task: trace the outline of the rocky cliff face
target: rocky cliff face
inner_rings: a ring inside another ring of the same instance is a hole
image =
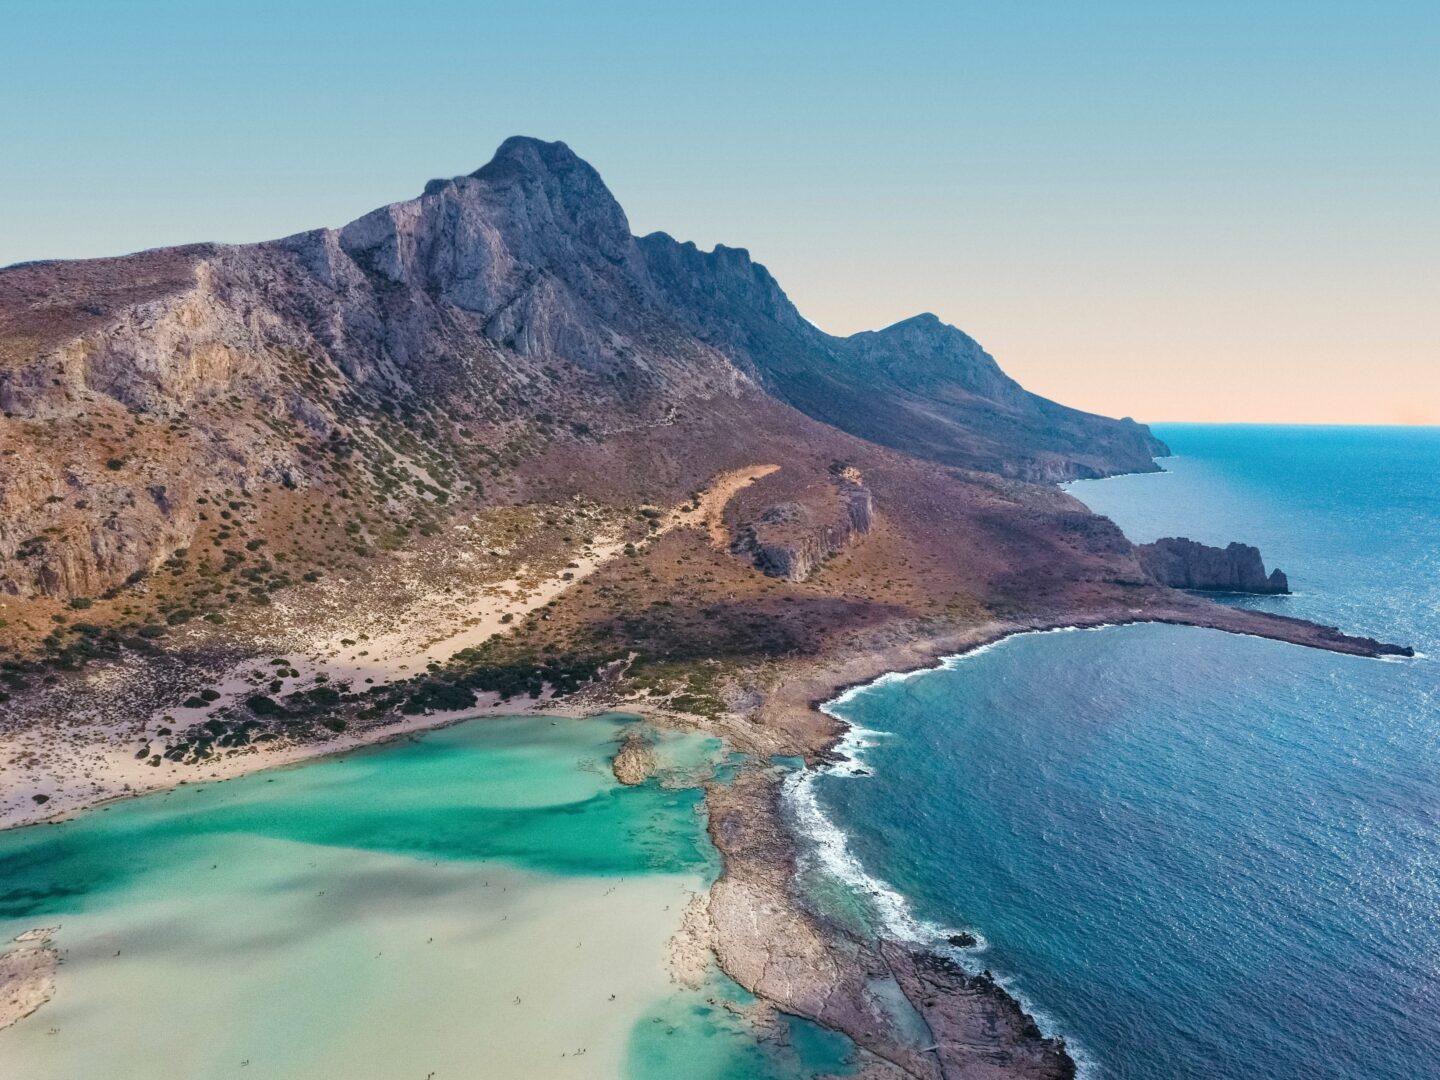
[[[514,497],[513,469],[560,444],[589,444],[708,416],[744,417],[774,398],[852,434],[945,463],[1043,481],[1143,469],[1165,448],[1141,426],[1070,411],[1024,392],[969,337],[927,315],[851,339],[827,336],[802,318],[767,271],[738,248],[703,252],[659,234],[638,238],[597,173],[562,144],[515,138],[474,174],[429,182],[419,197],[376,210],[349,224],[255,245],[195,245],[106,260],[27,264],[0,273],[0,593],[86,598],[115,589],[210,538],[215,505],[241,500],[256,531],[274,535],[324,506],[368,549],[384,531],[432,527],[458,498]]]
[[[1268,594],[1286,594],[1290,592],[1286,575],[1277,568],[1267,576],[1259,548],[1233,542],[1223,549],[1182,538],[1161,538],[1152,544],[1137,545],[1135,552],[1143,568],[1158,583],[1177,588],[1208,591]]]
[[[871,532],[874,520],[873,493],[861,483],[837,476],[832,499],[785,502],[772,506],[741,527],[731,547],[732,552],[750,557],[757,568],[767,575],[801,583],[810,578],[826,560],[838,554]]]

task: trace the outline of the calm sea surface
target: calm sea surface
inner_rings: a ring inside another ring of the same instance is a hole
[[[1140,541],[1181,534],[1207,543],[1252,542],[1289,574],[1295,596],[1235,601],[1413,645],[1429,656],[1395,663],[1348,658],[1200,629],[1142,626],[1021,636],[921,676],[883,681],[832,706],[855,725],[866,776],[837,769],[797,793],[832,867],[861,885],[875,914],[918,935],[969,927],[986,943],[969,961],[995,971],[1079,1051],[1091,1075],[1118,1078],[1440,1078],[1440,430],[1173,425],[1157,431],[1176,451],[1165,473],[1075,484],[1070,491]]]

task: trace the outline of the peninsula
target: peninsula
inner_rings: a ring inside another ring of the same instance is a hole
[[[730,976],[769,1004],[848,1035],[872,1077],[1066,1077],[1075,1064],[998,985],[914,944],[858,935],[810,910],[795,888],[796,842],[782,810],[776,755],[823,762],[842,732],[817,706],[844,687],[1034,628],[1153,621],[1208,627],[1370,657],[1410,650],[1306,622],[1219,604],[1191,589],[1288,590],[1253,548],[1208,549],[1178,539],[1138,548],[1055,483],[1153,469],[1168,449],[1141,424],[1075,411],[1022,389],[971,337],[927,314],[853,337],[832,337],[804,320],[769,273],[741,248],[701,249],[659,233],[638,238],[597,173],[563,144],[512,137],[485,166],[345,225],[254,245],[198,244],[97,261],[28,263],[0,273],[0,824],[17,827],[129,794],[261,769],[487,713],[624,711],[717,734],[748,757],[734,780],[708,786],[709,831],[725,869],[686,930]],[[870,991],[879,981],[895,987],[925,1024],[920,1041]],[[627,742],[615,770],[627,784],[645,779],[645,746]],[[32,1009],[35,987],[13,995]]]

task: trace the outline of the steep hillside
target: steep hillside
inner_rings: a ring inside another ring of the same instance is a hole
[[[319,230],[260,245],[199,245],[89,262],[27,264],[0,271],[0,592],[94,600],[150,573],[198,543],[225,544],[240,535],[213,506],[242,502],[253,539],[283,546],[301,518],[312,518],[315,549],[394,547],[448,516],[447,505],[510,502],[524,490],[516,470],[557,444],[597,443],[703,416],[741,421],[770,397],[855,435],[944,463],[1025,478],[1052,479],[1146,468],[1163,448],[1141,427],[1066,410],[1022,391],[968,337],[928,316],[849,339],[829,338],[801,318],[765,270],[734,248],[705,253],[655,234],[638,241],[598,174],[563,145],[516,138],[475,174],[429,183],[421,197],[377,210],[338,230]],[[584,478],[576,492],[603,497],[616,487],[636,496],[636,478],[609,474]],[[704,479],[697,468],[662,485],[653,469],[643,473],[649,496],[672,495]]]
[[[768,391],[812,417],[866,439],[942,463],[1036,481],[1054,481],[1156,470],[1153,459],[1169,450],[1142,425],[1073,410],[1023,390],[971,337],[926,313],[885,328],[841,338],[824,334],[801,317],[770,275],[743,250],[719,247],[709,254],[659,233],[641,239],[654,278],[699,339],[715,345],[757,378]]]

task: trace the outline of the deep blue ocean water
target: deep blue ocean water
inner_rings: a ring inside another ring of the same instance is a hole
[[[923,936],[945,928],[972,928],[986,943],[966,961],[993,970],[1077,1049],[1090,1075],[1117,1078],[1440,1078],[1440,430],[1173,425],[1157,430],[1175,451],[1165,473],[1082,483],[1070,490],[1139,541],[1177,534],[1212,543],[1249,541],[1289,574],[1295,596],[1238,601],[1413,645],[1428,656],[1412,661],[1366,661],[1188,627],[1138,626],[1020,636],[920,676],[882,681],[831,706],[855,725],[867,776],[824,775],[802,790],[849,839],[822,835],[832,867],[894,886],[868,899],[890,921]]]

